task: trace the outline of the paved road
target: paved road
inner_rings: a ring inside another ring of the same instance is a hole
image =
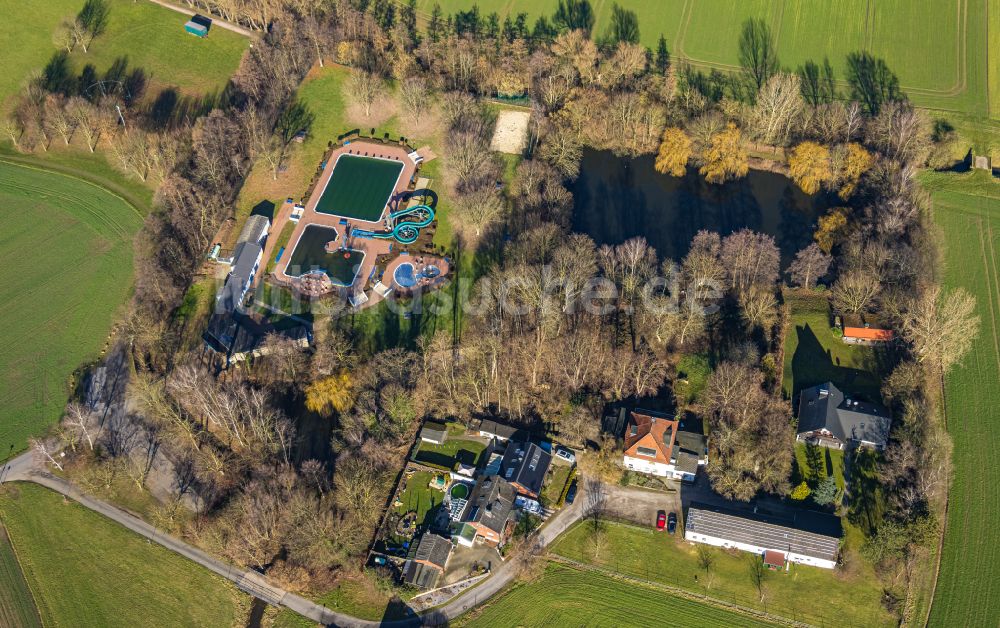
[[[428,617],[428,621],[442,623],[455,618],[474,608],[506,587],[516,575],[517,566],[508,560],[498,568],[491,577],[468,593],[453,600],[436,611],[432,617]],[[573,504],[564,508],[548,521],[539,531],[535,541],[536,548],[541,548],[550,544],[574,523],[586,514],[588,507],[589,490],[582,481]]]
[[[427,615],[406,620],[387,622],[366,621],[332,610],[273,585],[262,575],[225,562],[211,556],[199,549],[161,531],[142,520],[110,504],[86,495],[71,483],[47,472],[31,451],[10,460],[1,470],[3,481],[26,481],[35,483],[55,491],[104,516],[235,583],[240,589],[272,605],[285,607],[313,621],[326,625],[365,628],[381,626],[403,627],[443,624],[459,616],[502,590],[516,576],[516,570],[510,561],[503,564],[482,584]],[[536,547],[545,547],[586,513],[587,505],[587,489],[582,485],[574,504],[565,508],[547,522],[540,530],[536,540]]]

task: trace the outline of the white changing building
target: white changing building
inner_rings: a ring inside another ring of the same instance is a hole
[[[840,529],[840,522],[834,517],[809,512],[812,519],[819,521],[825,532],[813,532],[790,526],[790,522],[771,517],[696,503],[691,503],[685,523],[685,540],[727,548],[733,548],[761,555],[768,553],[768,564],[775,565],[774,558],[777,554],[786,561],[830,569],[836,567],[840,541],[839,531],[835,536],[832,532]]]

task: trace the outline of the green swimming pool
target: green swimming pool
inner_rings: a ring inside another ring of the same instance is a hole
[[[316,206],[316,212],[365,221],[378,221],[393,193],[404,164],[400,161],[347,154],[341,154],[333,165],[334,170]]]
[[[327,243],[336,242],[338,235],[335,229],[318,225],[307,225],[296,243],[285,272],[288,277],[299,277],[310,272],[319,271],[326,273],[334,284],[348,286],[352,284],[365,256],[363,252],[351,249],[342,249],[336,248],[327,253]]]

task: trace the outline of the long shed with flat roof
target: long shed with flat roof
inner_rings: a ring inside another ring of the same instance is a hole
[[[836,518],[812,512],[801,521],[784,519],[748,512],[742,512],[693,502],[688,511],[685,526],[685,540],[727,548],[734,548],[762,555],[769,551],[783,554],[785,559],[792,562],[831,569],[836,566],[840,540],[840,522]]]

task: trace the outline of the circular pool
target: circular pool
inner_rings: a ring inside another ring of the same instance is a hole
[[[425,278],[432,279],[438,277],[441,273],[441,269],[434,265],[426,265],[421,271],[419,276]]]
[[[393,278],[396,284],[403,288],[410,288],[416,285],[418,278],[415,273],[413,264],[408,262],[400,265],[394,270]]]
[[[464,499],[468,496],[469,492],[469,487],[461,483],[457,483],[452,486],[450,490],[450,494],[451,498],[456,499]]]

